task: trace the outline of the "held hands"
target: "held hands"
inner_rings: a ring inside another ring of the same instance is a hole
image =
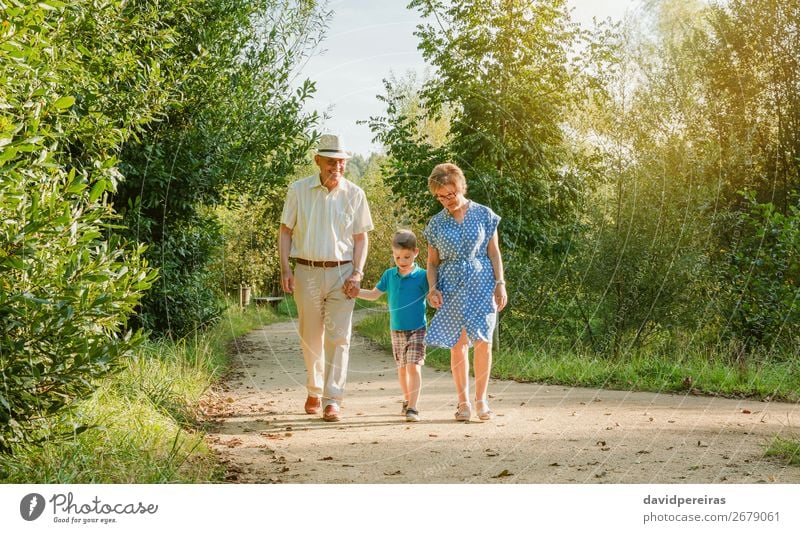
[[[437,289],[431,289],[428,294],[428,302],[433,308],[438,309],[442,306],[443,302],[443,297],[441,292]]]
[[[357,273],[353,273],[345,282],[342,289],[347,298],[350,299],[356,298],[359,294],[360,287],[361,281],[361,275]]]
[[[501,311],[506,306],[507,302],[507,294],[505,284],[496,284],[494,292],[494,300],[497,307],[497,312]]]

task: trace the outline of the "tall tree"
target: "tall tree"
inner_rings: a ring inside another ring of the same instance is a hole
[[[293,75],[299,61],[321,38],[325,17],[317,2],[310,0],[239,0],[235,1],[207,0],[193,3],[193,14],[179,24],[172,54],[187,62],[182,68],[191,70],[179,86],[182,98],[163,111],[163,120],[150,124],[142,134],[125,144],[121,157],[125,181],[113,199],[129,228],[122,233],[149,245],[148,259],[160,269],[160,280],[145,299],[140,314],[141,325],[155,332],[182,335],[215,318],[220,313],[219,274],[208,268],[220,251],[221,229],[212,210],[201,209],[221,202],[227,189],[250,192],[255,197],[269,195],[304,157],[313,139],[317,115],[304,113],[302,107],[315,88],[309,80],[293,90]]]
[[[385,120],[373,119],[372,124],[378,140],[386,146],[393,166],[393,188],[406,196],[420,200],[426,191],[425,177],[434,163],[450,159],[461,165],[469,177],[470,195],[476,200],[493,206],[506,217],[505,231],[509,245],[533,248],[553,241],[550,233],[574,206],[577,192],[575,173],[564,167],[563,114],[574,93],[570,84],[568,54],[579,33],[570,21],[564,0],[469,0],[451,3],[438,0],[414,0],[408,6],[419,10],[429,21],[418,27],[419,47],[424,57],[435,69],[418,94],[424,111],[414,116],[404,113],[392,96],[394,87],[387,81],[388,112]],[[447,145],[435,148],[420,137],[415,121],[440,118],[445,111],[451,113]]]

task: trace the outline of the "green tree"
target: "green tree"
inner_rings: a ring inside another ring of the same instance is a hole
[[[463,167],[468,177],[471,197],[494,208],[506,217],[504,228],[507,245],[532,249],[550,244],[555,240],[553,233],[573,209],[577,200],[579,175],[564,167],[565,146],[562,128],[563,114],[574,95],[570,80],[568,53],[579,33],[570,22],[564,0],[504,1],[473,0],[448,4],[437,0],[413,0],[408,7],[418,9],[431,22],[421,25],[417,31],[423,56],[435,69],[418,94],[423,112],[414,114],[403,108],[402,92],[386,81],[387,118],[371,121],[377,140],[386,145],[392,168],[393,189],[416,203],[427,193],[425,179],[435,163],[451,160]],[[441,119],[445,113],[450,114],[447,144],[437,148],[419,136],[418,121]]]
[[[313,140],[317,114],[306,114],[301,108],[315,88],[308,80],[295,90],[291,85],[293,69],[322,34],[324,14],[314,1],[289,2],[280,0],[234,1],[210,0],[193,4],[175,24],[176,40],[170,52],[185,74],[178,88],[182,96],[164,111],[162,120],[149,124],[140,136],[127,142],[123,150],[121,168],[126,178],[114,198],[128,228],[122,234],[149,244],[148,259],[161,270],[160,280],[144,301],[140,314],[140,324],[160,334],[181,335],[216,318],[221,310],[219,273],[209,268],[221,250],[222,230],[211,210],[202,209],[224,202],[225,191],[247,192],[254,201],[270,195],[303,159]]]

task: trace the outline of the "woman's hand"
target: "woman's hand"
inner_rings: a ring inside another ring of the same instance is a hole
[[[502,283],[495,286],[494,295],[494,300],[497,306],[498,312],[503,310],[507,303],[507,294],[505,286],[506,284]]]
[[[438,309],[442,306],[443,302],[443,297],[441,292],[437,289],[431,289],[428,294],[428,302],[433,308]]]

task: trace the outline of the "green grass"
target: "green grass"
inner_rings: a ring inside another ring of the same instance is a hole
[[[800,368],[796,363],[778,361],[741,368],[728,366],[722,358],[696,354],[685,354],[673,358],[644,352],[617,360],[599,357],[588,352],[560,351],[537,348],[522,351],[517,347],[493,353],[492,377],[519,381],[624,390],[667,392],[686,392],[733,397],[747,397],[795,402],[800,400]],[[390,350],[388,314],[370,316],[357,326],[357,331]],[[449,350],[429,349],[425,364],[442,369],[449,369]]]
[[[192,483],[221,480],[222,471],[213,455],[203,442],[203,426],[198,416],[197,402],[210,385],[227,371],[227,344],[234,338],[256,327],[279,320],[277,313],[270,309],[251,307],[244,312],[232,306],[219,322],[207,330],[176,342],[167,340],[149,341],[128,361],[122,371],[106,379],[92,396],[79,404],[73,413],[52,424],[53,433],[80,426],[91,426],[88,430],[69,439],[49,442],[41,446],[15,449],[13,455],[0,458],[0,481],[10,483]]]
[[[785,460],[787,464],[794,465],[800,465],[800,438],[789,438],[775,437],[766,450],[765,455],[771,457],[777,457]]]

